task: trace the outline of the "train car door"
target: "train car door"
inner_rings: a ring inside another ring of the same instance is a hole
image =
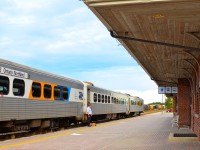
[[[128,113],[129,115],[131,111],[130,108],[131,110],[130,105],[130,100],[131,102],[130,98],[131,98],[129,95],[128,100]]]
[[[87,88],[87,103],[90,103],[91,102],[90,93],[91,93],[89,88]]]

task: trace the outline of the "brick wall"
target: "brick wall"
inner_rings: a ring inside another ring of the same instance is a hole
[[[194,132],[198,135],[199,140],[200,142],[200,118],[199,114],[200,110],[199,108],[200,96],[200,92],[198,92],[194,95],[196,95],[196,100],[194,100],[194,104],[195,102],[194,107],[194,108],[192,112],[193,124],[193,128],[192,128]]]
[[[179,124],[180,128],[182,126],[190,126],[191,124],[191,114],[190,105],[191,101],[190,92],[190,85],[188,80],[183,78],[182,79],[178,79],[178,108],[179,120]]]
[[[173,112],[175,116],[177,113],[177,95],[175,94],[173,94]]]

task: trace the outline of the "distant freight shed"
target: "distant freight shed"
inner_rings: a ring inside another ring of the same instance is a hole
[[[169,90],[166,95],[174,98],[174,113],[179,115],[178,126],[189,126],[197,134],[200,140],[200,124],[198,124],[200,117],[199,115],[200,111],[200,97],[199,93],[200,81],[200,57],[199,59],[200,51],[200,1],[194,0],[147,0],[149,1],[141,0],[84,0],[84,2],[89,8],[107,28],[113,38],[116,38],[130,54],[143,68],[152,80],[154,80],[159,87],[169,88],[174,87],[178,90],[174,93]]]

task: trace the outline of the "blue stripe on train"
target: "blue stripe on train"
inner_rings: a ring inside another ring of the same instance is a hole
[[[69,101],[71,92],[71,87],[67,87],[68,89],[68,96],[67,103]]]
[[[69,87],[58,85],[59,88],[60,86],[60,100],[65,101],[66,100],[68,102],[70,97],[71,89],[71,87]],[[62,92],[63,88],[67,88],[68,90],[68,98],[66,99],[63,99],[63,97]]]

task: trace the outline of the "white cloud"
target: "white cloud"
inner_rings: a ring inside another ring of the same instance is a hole
[[[12,4],[17,8],[21,10],[25,10],[27,11],[39,9],[43,9],[51,4],[51,0],[11,0],[10,3]]]
[[[149,76],[143,71],[141,67],[137,66],[132,66],[122,67],[118,66],[120,67],[115,67],[107,68],[95,71],[81,72],[74,74],[70,75],[78,79],[84,81],[88,81],[93,82],[94,85],[104,88],[114,90],[139,90],[143,91],[144,90],[148,90],[157,89],[157,87],[154,81],[150,80]]]
[[[5,27],[8,25],[13,25],[26,26],[35,24],[37,20],[35,16],[33,15],[29,15],[25,14],[17,15],[18,14],[14,15],[4,12],[0,12],[0,21],[1,25],[5,25]],[[17,26],[13,26],[13,30],[15,27]]]
[[[82,23],[74,26],[62,28],[63,29],[57,29],[53,31],[53,35],[51,36],[55,36],[56,40],[53,42],[47,43],[45,50],[49,52],[49,53],[53,53],[57,52],[62,53],[68,53],[73,51],[68,50],[66,49],[72,49],[70,48],[79,46],[79,50],[78,48],[72,53],[96,53],[98,49],[93,48],[93,51],[90,50],[92,49],[84,49],[84,51],[82,50],[82,46],[89,45],[92,47],[97,46],[97,44],[101,46],[100,43],[101,42],[105,42],[106,40],[110,40],[111,42],[111,36],[110,38],[109,34],[101,24],[97,21],[92,21],[90,22]]]
[[[79,18],[85,14],[88,13],[87,7],[80,7],[75,9],[74,9],[70,12],[68,12],[58,17],[58,18],[63,19],[65,19],[77,17]]]
[[[97,19],[86,21],[89,11],[87,7],[78,7],[69,11],[64,11],[64,13],[56,13],[52,16],[48,15],[48,10],[41,13],[37,13],[37,9],[42,9],[46,7],[54,8],[53,4],[57,5],[56,1],[46,0],[41,1],[39,0],[28,1],[26,0],[10,0],[10,3],[14,6],[8,8],[14,12],[6,11],[0,13],[0,22],[3,28],[5,28],[3,34],[15,40],[10,41],[2,40],[1,46],[10,43],[8,49],[16,50],[16,46],[20,46],[21,51],[27,49],[44,54],[51,55],[67,55],[96,54],[102,54],[106,51],[102,51],[105,41],[112,39],[107,31],[106,31],[104,26]],[[32,10],[36,13],[27,13],[23,10]],[[77,20],[77,24],[73,24],[73,20]],[[58,2],[58,6],[60,6],[62,2]]]
[[[6,50],[2,53],[1,54],[1,58],[9,59],[10,60],[12,58],[17,62],[18,59],[22,59],[22,57],[25,61],[25,59],[28,60],[28,59],[36,57],[35,53],[36,55],[36,53],[33,52],[35,51],[27,51],[29,50],[25,51],[20,50],[16,49],[12,50],[8,50],[4,49]]]
[[[154,102],[164,102],[164,97],[165,97],[163,94],[163,98],[161,94],[158,94],[158,90],[157,89],[154,89],[150,90],[146,90],[142,91],[136,90],[117,90],[123,93],[127,93],[134,96],[137,96],[143,99],[145,104],[148,104]]]
[[[8,17],[5,21],[6,24],[9,24],[23,26],[32,25],[36,23],[36,18],[33,16],[17,16],[13,17]]]
[[[0,37],[0,46],[5,45],[3,46],[11,44],[13,41],[13,39],[9,37]]]

